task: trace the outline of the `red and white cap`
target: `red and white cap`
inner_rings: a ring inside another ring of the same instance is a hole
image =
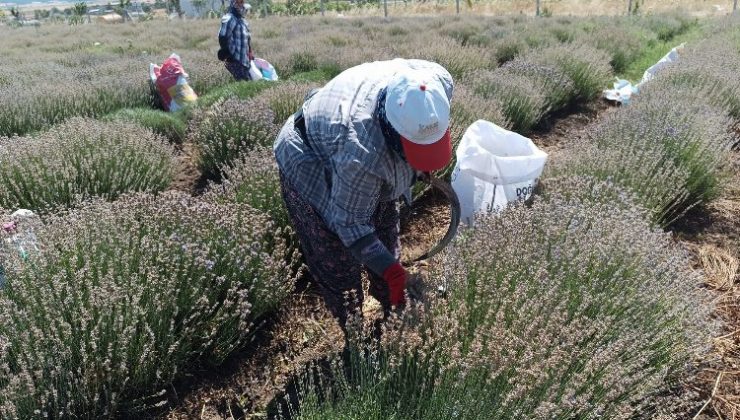
[[[416,170],[427,172],[441,169],[449,163],[452,155],[452,150],[449,130],[450,104],[443,85],[433,74],[422,70],[406,69],[396,74],[388,85],[385,108],[387,120],[400,135],[407,162]]]

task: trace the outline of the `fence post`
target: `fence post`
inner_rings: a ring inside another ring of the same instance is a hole
[[[632,0],[628,0],[628,7],[627,14],[628,16],[631,15],[632,11]]]
[[[536,16],[540,16],[540,0],[536,0]]]
[[[459,14],[460,12],[460,0],[456,0],[456,13]],[[736,1],[738,0],[734,0]]]
[[[323,17],[325,13],[325,11],[324,0],[320,0],[321,14]]]
[[[386,18],[388,17],[388,13],[387,0],[384,0],[384,17]]]
[[[733,14],[737,12],[738,4],[738,0],[734,0],[733,7]]]

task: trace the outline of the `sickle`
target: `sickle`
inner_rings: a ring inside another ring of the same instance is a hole
[[[460,220],[460,204],[457,196],[451,185],[429,174],[423,174],[421,178],[425,182],[429,183],[431,187],[436,189],[444,195],[450,206],[451,215],[450,224],[446,233],[442,239],[437,244],[424,254],[413,260],[416,262],[428,259],[442,251],[452,240],[456,235]]]

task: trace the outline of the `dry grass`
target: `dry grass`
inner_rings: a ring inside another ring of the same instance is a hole
[[[702,269],[707,287],[715,291],[716,309],[713,316],[723,323],[722,331],[712,341],[712,351],[706,355],[703,369],[697,380],[690,387],[704,395],[705,405],[702,412],[696,414],[698,419],[740,419],[740,286],[737,282],[740,257],[740,187],[740,153],[734,152],[733,156],[734,166],[732,170],[733,178],[728,181],[728,187],[724,194],[709,206],[705,216],[697,218],[702,225],[690,234],[680,233],[681,238],[688,243],[693,255],[693,260],[697,267]]]
[[[541,0],[540,11],[548,10],[555,16],[587,16],[610,15],[625,15],[627,11],[627,1],[603,0]],[[725,15],[732,11],[732,0],[720,0],[709,2],[702,0],[645,0],[640,2],[639,10],[645,13],[670,13],[678,10],[698,17],[717,16]],[[460,0],[460,13],[467,14],[494,16],[505,14],[513,14],[534,15],[536,10],[535,0],[504,0],[476,2],[471,9],[464,0]],[[411,4],[388,2],[388,12],[389,16],[424,14],[428,15],[451,14],[456,13],[456,5],[454,1],[439,2],[418,2]],[[358,9],[342,13],[346,15],[383,15],[382,2],[380,8],[372,8]]]
[[[620,1],[614,0],[541,0],[541,11],[547,9],[557,16],[563,15],[582,16],[605,15],[622,15],[626,13],[627,7],[627,0]],[[642,0],[639,9],[646,13],[663,13],[678,10],[700,16],[712,16],[726,14],[732,10],[732,0],[717,0],[710,2],[703,0]],[[460,0],[460,13],[470,13],[478,15],[521,14],[535,14],[535,0],[494,0],[474,2],[471,9],[465,0]],[[399,3],[389,0],[388,7],[388,15],[431,14],[451,14],[456,13],[456,1],[415,2]],[[383,15],[383,3],[379,1],[380,7],[357,9],[341,13],[345,15]],[[48,6],[36,4],[19,5],[19,8],[30,17],[34,10],[48,9]],[[326,12],[329,17],[337,12]],[[286,3],[281,0],[273,3]],[[332,0],[326,0],[327,5]],[[154,3],[144,1],[140,3]],[[255,11],[259,8],[255,6]]]
[[[707,285],[712,288],[721,291],[725,291],[729,290],[733,287],[737,277],[740,265],[737,258],[728,250],[709,244],[699,246],[696,252],[699,259],[700,265],[704,271]]]

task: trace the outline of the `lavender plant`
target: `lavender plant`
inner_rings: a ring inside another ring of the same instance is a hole
[[[304,101],[305,97],[311,89],[320,87],[319,83],[291,83],[289,82],[270,89],[263,94],[263,102],[274,113],[274,123],[280,126],[293,114],[300,108]]]
[[[735,47],[736,41],[733,41],[731,35],[723,34],[700,43],[692,48],[687,46],[679,65],[668,66],[655,81],[656,83],[666,85],[666,89],[691,89],[704,95],[716,106],[720,108],[727,108],[733,118],[740,119],[740,82],[734,75],[740,68],[740,51]]]
[[[524,76],[530,80],[532,80],[534,85],[542,90],[547,103],[547,110],[556,111],[563,109],[573,101],[577,94],[574,82],[554,65],[548,65],[536,64],[537,59],[532,56],[538,53],[535,52],[522,55],[508,62],[496,71],[507,77]]]
[[[298,256],[288,251],[277,227],[260,212],[241,204],[218,205],[177,193],[166,193],[158,197],[141,194],[127,196],[114,203],[94,201],[80,209],[51,216],[37,233],[44,250],[27,261],[11,258],[6,267],[7,285],[0,295],[0,340],[0,416],[9,419],[52,418],[77,418],[90,419],[139,416],[142,409],[165,404],[168,384],[200,365],[218,363],[247,342],[261,316],[275,309],[293,288],[294,281],[289,267]]]
[[[542,85],[537,85],[537,80],[533,80],[523,75],[508,73],[501,71],[484,71],[476,73],[472,78],[471,83],[476,93],[490,100],[494,100],[499,103],[506,118],[511,124],[513,130],[524,133],[530,131],[543,117],[549,110],[547,100]]]
[[[223,168],[231,166],[244,153],[258,146],[266,146],[271,145],[278,131],[278,126],[274,123],[275,117],[274,112],[264,106],[264,102],[258,99],[247,100],[227,99],[216,103],[212,107],[196,111],[191,123],[190,138],[198,151],[198,165],[204,173],[212,177],[220,178]]]
[[[476,44],[475,40],[484,32],[484,28],[474,23],[459,18],[457,19],[450,19],[446,21],[449,23],[440,29],[440,33],[457,41],[462,47],[470,44]]]
[[[242,203],[267,214],[275,225],[286,231],[290,229],[289,217],[281,193],[279,171],[272,149],[268,147],[258,147],[245,153],[243,157],[235,162],[233,166],[225,169],[222,183],[212,183],[206,196],[220,202],[231,202]]]
[[[610,60],[606,53],[591,46],[574,44],[552,46],[536,50],[530,56],[533,62],[556,67],[573,82],[577,100],[587,101],[597,98],[612,77],[612,71],[609,64]]]
[[[553,36],[561,43],[568,43],[573,42],[578,35],[577,28],[574,27],[571,22],[559,22],[548,28],[548,29]]]
[[[676,37],[688,31],[691,27],[696,25],[697,21],[687,16],[683,16],[679,14],[658,15],[646,17],[642,23],[645,26],[655,33],[658,39],[662,41],[670,41]]]
[[[144,128],[127,123],[98,121],[76,118],[33,137],[12,138],[2,141],[3,146],[0,150],[0,183],[3,187],[0,191],[0,206],[11,208],[24,208],[46,212],[52,207],[73,205],[78,199],[97,196],[112,200],[122,193],[137,191],[158,192],[168,187],[173,178],[175,167],[172,149],[163,138]]]
[[[655,225],[666,226],[683,216],[688,209],[697,204],[692,198],[692,192],[690,186],[692,182],[690,169],[682,166],[674,159],[670,146],[662,143],[664,133],[657,128],[645,125],[640,126],[642,130],[639,134],[629,135],[634,129],[633,122],[626,120],[617,120],[609,126],[617,139],[607,147],[600,147],[588,140],[580,139],[569,145],[568,150],[547,166],[543,178],[589,177],[614,184],[636,196],[638,204],[649,210],[649,218]]]
[[[247,152],[231,167],[224,169],[223,180],[219,183],[211,183],[204,199],[224,205],[235,203],[248,206],[260,211],[268,216],[273,225],[278,229],[287,249],[291,252],[299,253],[299,242],[291,226],[289,215],[282,196],[279,170],[272,149],[267,147],[258,147]],[[296,259],[292,266],[297,274],[301,268],[302,260]]]
[[[649,46],[655,42],[655,37],[647,31],[626,23],[622,23],[622,25],[616,25],[611,24],[612,20],[603,20],[604,27],[586,34],[579,36],[579,41],[588,43],[608,53],[610,57],[610,64],[614,72],[619,74],[625,71],[634,62],[640,57],[646,45]]]
[[[659,85],[643,90],[634,107],[622,114],[622,118],[634,120],[645,119],[646,123],[664,132],[664,141],[673,160],[690,171],[691,180],[688,186],[691,193],[691,199],[701,203],[707,202],[718,196],[727,178],[730,159],[729,151],[735,140],[729,131],[732,121],[728,113],[728,108],[723,109],[714,105],[706,92],[697,91],[692,89],[667,89]],[[680,101],[670,100],[677,96],[681,97]],[[611,141],[605,138],[599,141]]]
[[[686,267],[686,255],[664,233],[651,229],[638,211],[552,196],[547,202],[539,201],[531,208],[516,206],[506,210],[498,217],[481,220],[475,231],[469,232],[435,264],[431,276],[433,284],[447,287],[448,297],[428,297],[425,305],[413,306],[388,323],[380,340],[351,339],[348,353],[330,370],[332,377],[304,374],[298,418],[390,418],[461,419],[550,418],[628,418],[653,412],[660,394],[702,349],[711,326],[704,324],[710,305],[699,288],[699,280]]]
[[[525,42],[517,37],[512,35],[513,36],[508,36],[498,39],[494,39],[493,43],[496,45],[493,54],[498,64],[503,64],[511,60],[528,49]]]
[[[436,62],[443,66],[448,70],[455,80],[464,80],[468,74],[479,70],[492,69],[496,67],[496,59],[490,56],[488,49],[472,46],[463,47],[451,40],[442,38],[430,42],[428,35],[422,37],[416,42],[409,42],[407,47],[405,56],[414,57],[414,56]]]

